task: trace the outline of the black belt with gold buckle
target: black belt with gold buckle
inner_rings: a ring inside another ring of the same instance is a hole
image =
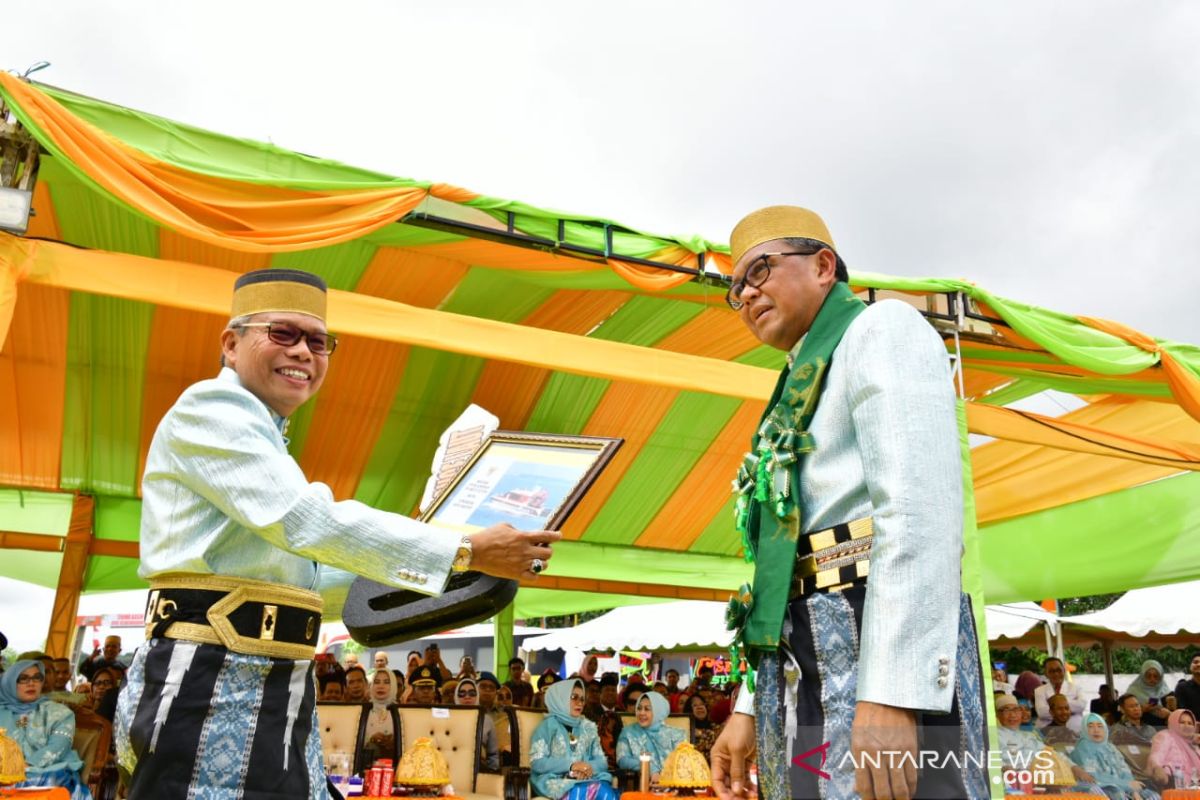
[[[210,588],[195,588],[178,585],[186,580],[173,580],[169,587],[153,581],[146,616],[146,638],[164,637],[225,646],[234,652],[280,658],[312,659],[319,634],[321,611],[319,595],[295,588],[256,582],[231,582],[216,576],[196,576],[199,584],[224,584]]]

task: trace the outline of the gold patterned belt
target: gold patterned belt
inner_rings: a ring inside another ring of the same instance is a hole
[[[868,517],[809,534],[801,540],[807,540],[809,553],[797,556],[789,598],[793,599],[819,592],[842,590],[867,579],[869,572],[869,558],[873,537],[873,520]]]
[[[242,654],[301,660],[313,658],[319,632],[323,601],[318,593],[292,586],[226,576],[181,573],[165,575],[152,579],[145,620],[146,639],[161,637],[217,645]]]

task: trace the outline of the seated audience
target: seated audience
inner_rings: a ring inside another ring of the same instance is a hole
[[[1177,698],[1178,708],[1189,710],[1200,719],[1200,651],[1193,654],[1189,664],[1190,677],[1181,679],[1177,683],[1175,690]]]
[[[642,694],[635,707],[636,724],[624,726],[619,736],[616,751],[617,767],[628,770],[639,770],[641,765],[640,757],[644,754],[650,755],[651,782],[657,782],[665,759],[686,736],[682,730],[663,724],[670,712],[669,703],[665,697],[655,692]]]
[[[692,744],[706,759],[710,758],[711,748],[724,726],[713,722],[709,716],[707,705],[702,697],[696,693],[688,698],[686,710],[692,721]]]
[[[1015,697],[1002,694],[995,700],[996,715],[998,723],[997,734],[1004,767],[1008,769],[1029,769],[1036,764],[1035,756],[1046,745],[1036,732],[1022,730],[1020,726],[1021,708]]]
[[[998,666],[993,669],[992,680],[992,688],[994,692],[998,691],[1007,694],[1012,694],[1014,689],[1013,684],[1009,682],[1007,674],[1003,666]]]
[[[343,675],[336,673],[328,673],[318,679],[318,685],[320,693],[318,698],[320,702],[339,702],[344,699],[345,687],[345,679]]]
[[[514,706],[512,690],[506,685],[501,685],[497,692],[496,699],[497,706],[508,707]]]
[[[681,687],[679,686],[680,674],[678,670],[672,668],[667,670],[665,674],[667,690],[672,712],[678,713],[684,711],[682,701],[684,693]]]
[[[440,685],[438,688],[439,699],[442,703],[450,705],[454,704],[455,690],[459,681],[455,678],[450,678]]]
[[[732,711],[732,706],[727,693],[727,687],[720,689],[714,689],[710,698],[705,698],[708,700],[710,717],[713,719],[714,723],[723,724],[728,718]]]
[[[392,673],[394,682],[396,687],[394,702],[398,704],[405,702],[405,698],[408,693],[408,688],[406,684],[404,673],[398,669],[391,669],[390,672]]]
[[[90,681],[92,681],[95,670],[102,667],[116,668],[123,675],[127,667],[119,658],[122,647],[121,636],[111,635],[105,638],[102,648],[95,649],[92,654],[81,661],[77,671]]]
[[[101,667],[94,670],[89,699],[85,702],[84,707],[105,718],[111,722],[115,716],[116,702],[119,686],[123,673],[108,667]]]
[[[362,666],[355,665],[348,668],[345,673],[345,681],[344,702],[365,703],[369,701],[367,676]]]
[[[533,708],[545,709],[545,692],[553,684],[558,681],[559,677],[557,671],[552,668],[547,668],[539,677],[536,693],[533,699]]]
[[[1154,660],[1146,660],[1141,666],[1139,677],[1130,684],[1125,693],[1135,695],[1142,704],[1144,721],[1148,724],[1160,729],[1165,726],[1170,711],[1164,703],[1164,698],[1170,691],[1163,680],[1163,669],[1161,664]]]
[[[358,655],[352,652],[350,653],[346,653],[343,660],[344,662],[344,671],[348,672],[350,670],[356,667],[360,667]]]
[[[50,786],[63,787],[70,792],[72,800],[90,800],[91,794],[86,785],[81,782],[79,772],[84,764],[72,748],[76,720],[70,708],[40,696],[45,680],[45,666],[38,660],[19,660],[0,677],[0,726],[20,746],[26,762],[26,779],[15,787]]]
[[[409,682],[412,688],[409,698],[409,703],[431,705],[439,702],[439,693],[440,673],[434,668],[427,665],[421,665],[410,677]]]
[[[1200,780],[1200,750],[1196,743],[1197,726],[1195,717],[1189,710],[1178,709],[1169,715],[1165,730],[1160,731],[1153,737],[1150,758],[1151,765],[1161,767],[1172,777],[1175,788],[1182,788],[1190,786],[1194,780]]]
[[[1013,689],[1013,695],[1019,699],[1023,699],[1032,704],[1034,703],[1034,696],[1036,689],[1042,685],[1042,680],[1034,671],[1026,670],[1019,675]]]
[[[1120,711],[1118,707],[1115,692],[1108,684],[1102,684],[1099,688],[1097,698],[1090,701],[1089,711],[1105,717],[1106,724],[1113,725],[1120,717]]]
[[[617,794],[611,785],[606,756],[601,747],[595,724],[583,716],[585,693],[581,679],[569,679],[553,685],[547,692],[548,715],[533,733],[530,745],[530,783],[537,794],[555,800],[616,800]]]
[[[373,661],[375,670],[384,669],[389,669],[389,657],[386,651],[377,651],[374,655]]]
[[[478,674],[472,659],[470,655],[464,655],[460,660],[460,667],[458,672],[455,677],[460,679],[465,677],[468,678],[477,679]]]
[[[368,766],[379,758],[394,759],[398,758],[396,744],[396,715],[393,708],[396,694],[394,674],[386,668],[373,670],[369,692],[370,707],[367,711],[367,719],[364,732],[363,753],[360,763]]]
[[[670,701],[670,693],[665,682],[660,681],[655,681],[652,687],[652,691],[657,693]]]
[[[1086,771],[1111,800],[1157,800],[1158,794],[1136,779],[1122,755],[1109,740],[1108,726],[1100,714],[1090,713],[1084,718],[1084,729],[1078,742],[1070,754],[1071,759]]]
[[[514,657],[508,662],[509,679],[505,684],[512,694],[515,704],[521,706],[531,706],[533,699],[533,688],[525,678],[525,663],[520,657]]]
[[[1069,726],[1072,716],[1072,711],[1068,699],[1063,695],[1056,694],[1049,698],[1049,705],[1051,721],[1038,730],[1046,744],[1053,746],[1067,746],[1074,745],[1078,740],[1079,734]]]
[[[645,692],[645,687],[640,684],[628,684],[619,696],[619,703],[621,708],[631,710],[635,708],[641,697]],[[600,703],[597,703],[597,709]]]
[[[597,655],[588,655],[585,659],[577,675],[583,682],[585,687],[592,681],[597,679],[599,670],[598,659]]]
[[[998,724],[997,733],[1003,768],[1007,770],[1026,771],[1044,770],[1052,768],[1057,772],[1061,769],[1069,772],[1071,776],[1081,783],[1073,788],[1084,793],[1094,789],[1094,793],[1101,794],[1101,789],[1093,784],[1092,776],[1082,767],[1073,763],[1061,754],[1054,753],[1036,732],[1021,730],[1020,725],[1021,716],[1020,705],[1013,696],[1002,694],[996,702],[996,711]]]
[[[479,704],[492,722],[496,733],[501,762],[504,767],[512,764],[512,754],[510,720],[507,713],[501,709],[497,701],[497,696],[500,686],[498,679],[492,672],[482,671],[479,676],[477,683]]]
[[[619,680],[616,673],[608,672],[600,678],[601,688],[599,703],[585,710],[585,714],[596,726],[601,746],[608,760],[609,770],[616,770],[616,746],[623,724],[620,714],[618,687]]]
[[[85,706],[89,699],[89,694],[73,691],[69,688],[71,676],[71,661],[66,658],[55,658],[52,663],[52,672],[46,674],[54,676],[53,690],[43,692],[48,699],[74,707]]]
[[[1044,727],[1051,722],[1049,699],[1055,695],[1062,695],[1069,703],[1070,715],[1066,724],[1077,734],[1081,729],[1083,712],[1087,706],[1087,702],[1078,683],[1067,680],[1067,670],[1063,661],[1055,657],[1049,657],[1044,661],[1043,670],[1047,682],[1034,690],[1034,706],[1037,713],[1037,724]]]
[[[490,716],[485,712],[482,716],[482,746],[479,753],[480,761],[480,767],[492,771],[498,771],[500,767],[499,747],[497,732]],[[477,682],[473,679],[465,677],[459,680],[455,688],[454,703],[461,706],[479,706],[479,694]]]
[[[1139,781],[1162,789],[1168,785],[1169,776],[1163,768],[1151,765],[1148,759],[1153,738],[1158,730],[1144,723],[1142,719],[1142,705],[1135,695],[1127,694],[1119,697],[1118,706],[1121,711],[1121,718],[1110,730],[1109,741],[1120,749],[1135,776]]]

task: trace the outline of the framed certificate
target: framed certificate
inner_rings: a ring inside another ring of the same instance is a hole
[[[495,430],[421,516],[423,522],[462,533],[469,533],[500,523],[507,523],[521,530],[558,530],[624,441],[613,438],[556,435]]]
[[[425,510],[420,519],[456,538],[503,522],[521,530],[558,530],[623,442],[622,439],[500,431],[488,436]],[[517,581],[501,579],[475,572],[452,573],[442,594],[434,596],[388,586],[359,577],[352,584],[343,609],[343,620],[355,640],[365,645],[378,646],[413,640],[491,617],[512,603],[518,588]]]

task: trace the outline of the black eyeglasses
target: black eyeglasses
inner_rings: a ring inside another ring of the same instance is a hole
[[[17,684],[44,683],[45,679],[41,674],[35,674],[33,675],[19,675],[17,678]]]
[[[763,253],[753,261],[743,274],[742,279],[732,284],[726,294],[726,302],[735,311],[740,310],[744,304],[741,297],[746,287],[759,288],[769,279],[771,267],[769,258],[792,256],[796,255],[803,256],[812,255],[820,251],[823,247],[815,247],[810,250]]]
[[[308,348],[313,355],[328,356],[336,349],[338,341],[335,335],[325,332],[307,332],[292,324],[284,322],[266,322],[260,323],[248,322],[239,324],[235,327],[242,328],[260,327],[266,329],[267,336],[273,343],[286,347],[294,346],[302,339],[306,339]]]
[[[468,690],[464,691],[459,691],[457,696],[464,697],[477,697],[478,695],[476,691],[472,690]]]
[[[575,702],[583,703],[585,700],[585,696],[581,694],[574,694],[574,693],[570,695],[570,701]]]

